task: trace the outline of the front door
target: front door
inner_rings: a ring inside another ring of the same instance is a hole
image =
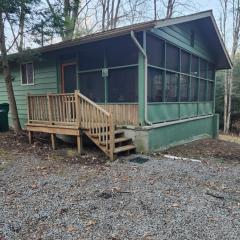
[[[77,67],[76,63],[70,63],[66,64],[62,64],[62,90],[61,88],[62,93],[73,93],[77,88],[77,74],[76,69],[77,71]]]

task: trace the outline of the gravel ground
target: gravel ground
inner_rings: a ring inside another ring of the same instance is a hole
[[[32,154],[15,156],[0,172],[0,240],[52,239],[110,239],[114,240],[127,239],[142,239],[146,240],[155,239],[205,239],[218,240],[239,239],[240,233],[240,163],[229,164],[211,161],[193,162],[189,161],[165,159],[163,157],[157,156],[142,164],[132,162],[125,158],[120,159],[112,163],[106,162],[88,165],[75,161],[64,161],[64,159],[42,158]],[[4,158],[4,154],[0,155],[0,161]]]

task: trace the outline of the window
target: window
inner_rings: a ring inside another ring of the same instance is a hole
[[[186,52],[182,51],[181,52],[181,72],[184,73],[189,74],[190,70],[190,54]]]
[[[181,75],[180,78],[180,101],[189,101],[189,77],[184,75]]]
[[[205,101],[206,99],[206,89],[207,83],[206,85],[207,81],[205,80],[200,79],[199,88],[199,101]]]
[[[198,78],[192,78],[191,81],[191,87],[190,92],[191,90],[191,96],[190,100],[193,102],[198,100]]]
[[[104,78],[102,78],[101,70],[96,72],[84,73],[82,73],[79,75],[80,79],[80,92],[89,98],[93,101],[98,102],[104,102],[105,100],[105,89]]]
[[[166,68],[170,70],[179,71],[179,60],[180,60],[179,56],[179,52],[180,52],[179,48],[176,47],[172,45],[168,44],[166,46]]]
[[[192,56],[191,69],[191,75],[195,76],[199,76],[199,61],[198,57],[194,56]]]
[[[207,62],[205,60],[201,59],[200,60],[200,76],[201,78],[205,78],[206,80],[207,76]]]
[[[170,72],[166,72],[166,102],[174,102],[178,101],[178,84],[179,74]]]
[[[147,49],[148,61],[150,65],[158,66],[160,67],[164,67],[164,55],[165,50],[164,45],[164,41],[154,36],[148,34],[147,37]]]
[[[131,67],[133,68],[123,68],[119,69],[109,70],[108,83],[108,102],[112,102],[116,103],[121,102],[137,102],[138,100],[138,72],[136,67]]]
[[[148,71],[148,101],[151,102],[161,102],[163,99],[163,71],[157,69],[151,68],[149,68]]]
[[[34,84],[34,76],[33,63],[24,63],[26,64],[21,64],[21,79],[22,85],[30,85]]]

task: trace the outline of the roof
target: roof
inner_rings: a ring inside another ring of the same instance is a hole
[[[83,37],[70,40],[64,41],[35,49],[41,53],[57,50],[97,41],[116,37],[128,34],[130,34],[131,31],[138,32],[155,28],[160,28],[187,22],[196,21],[208,24],[207,25],[207,28],[204,28],[207,34],[211,36],[208,40],[208,44],[211,45],[211,49],[215,49],[215,52],[218,52],[216,59],[218,58],[217,69],[227,69],[232,68],[232,63],[222,38],[211,10],[206,11],[184,16],[168,19],[144,22],[114,29],[96,33],[88,35]]]

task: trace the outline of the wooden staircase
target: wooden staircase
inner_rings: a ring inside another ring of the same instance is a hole
[[[105,135],[104,133],[102,136],[99,141],[99,137],[98,134],[94,133],[90,133],[89,130],[84,130],[84,132],[91,140],[93,142],[107,155],[113,160],[116,159],[117,156],[121,154],[128,154],[135,152],[136,148],[131,138],[129,138],[125,137],[124,131],[120,129],[116,129],[116,127],[114,127],[113,147],[113,151],[111,151],[111,143],[106,141],[106,136],[110,141],[110,134]]]
[[[131,138],[126,138],[123,131],[121,129],[117,129],[116,124],[114,123],[112,114],[108,112],[98,105],[77,91],[73,94],[50,94],[38,96],[39,95],[28,95],[28,120],[27,129],[29,132],[29,139],[32,139],[31,133],[35,131],[42,131],[51,133],[51,136],[53,148],[55,148],[55,134],[64,134],[77,136],[78,147],[78,151],[81,152],[81,133],[84,133],[93,142],[112,160],[122,153],[129,154],[135,151],[136,147],[133,143]]]

